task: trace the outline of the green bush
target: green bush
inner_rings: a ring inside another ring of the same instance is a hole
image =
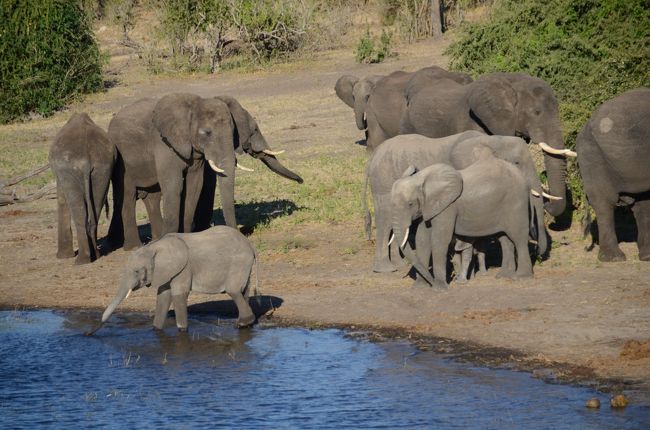
[[[357,62],[362,63],[378,63],[383,61],[392,54],[391,50],[392,40],[392,33],[388,32],[384,29],[382,30],[382,34],[378,42],[368,28],[365,35],[361,37],[357,45],[355,53]]]
[[[650,85],[650,11],[647,0],[496,0],[493,5],[486,22],[464,24],[459,31],[458,38],[447,51],[451,58],[451,68],[477,75],[496,71],[523,72],[543,79],[553,87],[560,102],[560,112],[567,147],[574,148],[576,136],[593,112],[600,104],[629,89]],[[571,187],[579,198],[582,193],[576,170],[573,166],[569,171]]]
[[[47,115],[60,108],[78,95],[102,89],[101,57],[86,16],[76,2],[57,0],[0,0],[0,109],[0,124],[18,119],[31,112]]]

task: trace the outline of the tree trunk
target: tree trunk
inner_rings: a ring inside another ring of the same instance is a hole
[[[431,29],[433,38],[438,38],[442,37],[443,28],[442,27],[442,13],[441,4],[440,0],[430,0],[431,21],[432,25]]]

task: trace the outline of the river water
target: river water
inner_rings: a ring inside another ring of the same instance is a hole
[[[161,333],[151,330],[151,317],[137,314],[117,315],[93,337],[83,336],[99,315],[81,312],[26,311],[4,311],[0,313],[0,427],[33,429],[54,428],[326,428],[485,428],[503,429],[572,428],[599,429],[650,428],[650,408],[632,404],[622,411],[609,409],[608,395],[580,387],[544,383],[525,373],[481,368],[454,361],[432,352],[421,352],[405,342],[374,343],[350,337],[340,330],[309,330],[297,328],[271,328],[235,329],[232,322],[207,318],[190,319],[190,334],[179,334],[173,326]],[[603,405],[598,411],[585,409],[585,401],[597,396]]]

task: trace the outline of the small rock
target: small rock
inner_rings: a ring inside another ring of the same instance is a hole
[[[600,408],[600,402],[598,398],[591,398],[586,402],[586,406],[587,408],[596,409]]]
[[[624,408],[628,405],[629,401],[626,397],[626,396],[622,394],[619,394],[615,396],[610,400],[610,404],[612,408]]]

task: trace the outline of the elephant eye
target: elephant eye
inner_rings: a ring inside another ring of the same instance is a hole
[[[535,109],[534,112],[535,115],[537,116],[541,115],[542,111],[541,109]]]
[[[205,129],[203,128],[199,130],[199,134],[206,136],[210,136],[212,134],[212,130],[210,129]]]

